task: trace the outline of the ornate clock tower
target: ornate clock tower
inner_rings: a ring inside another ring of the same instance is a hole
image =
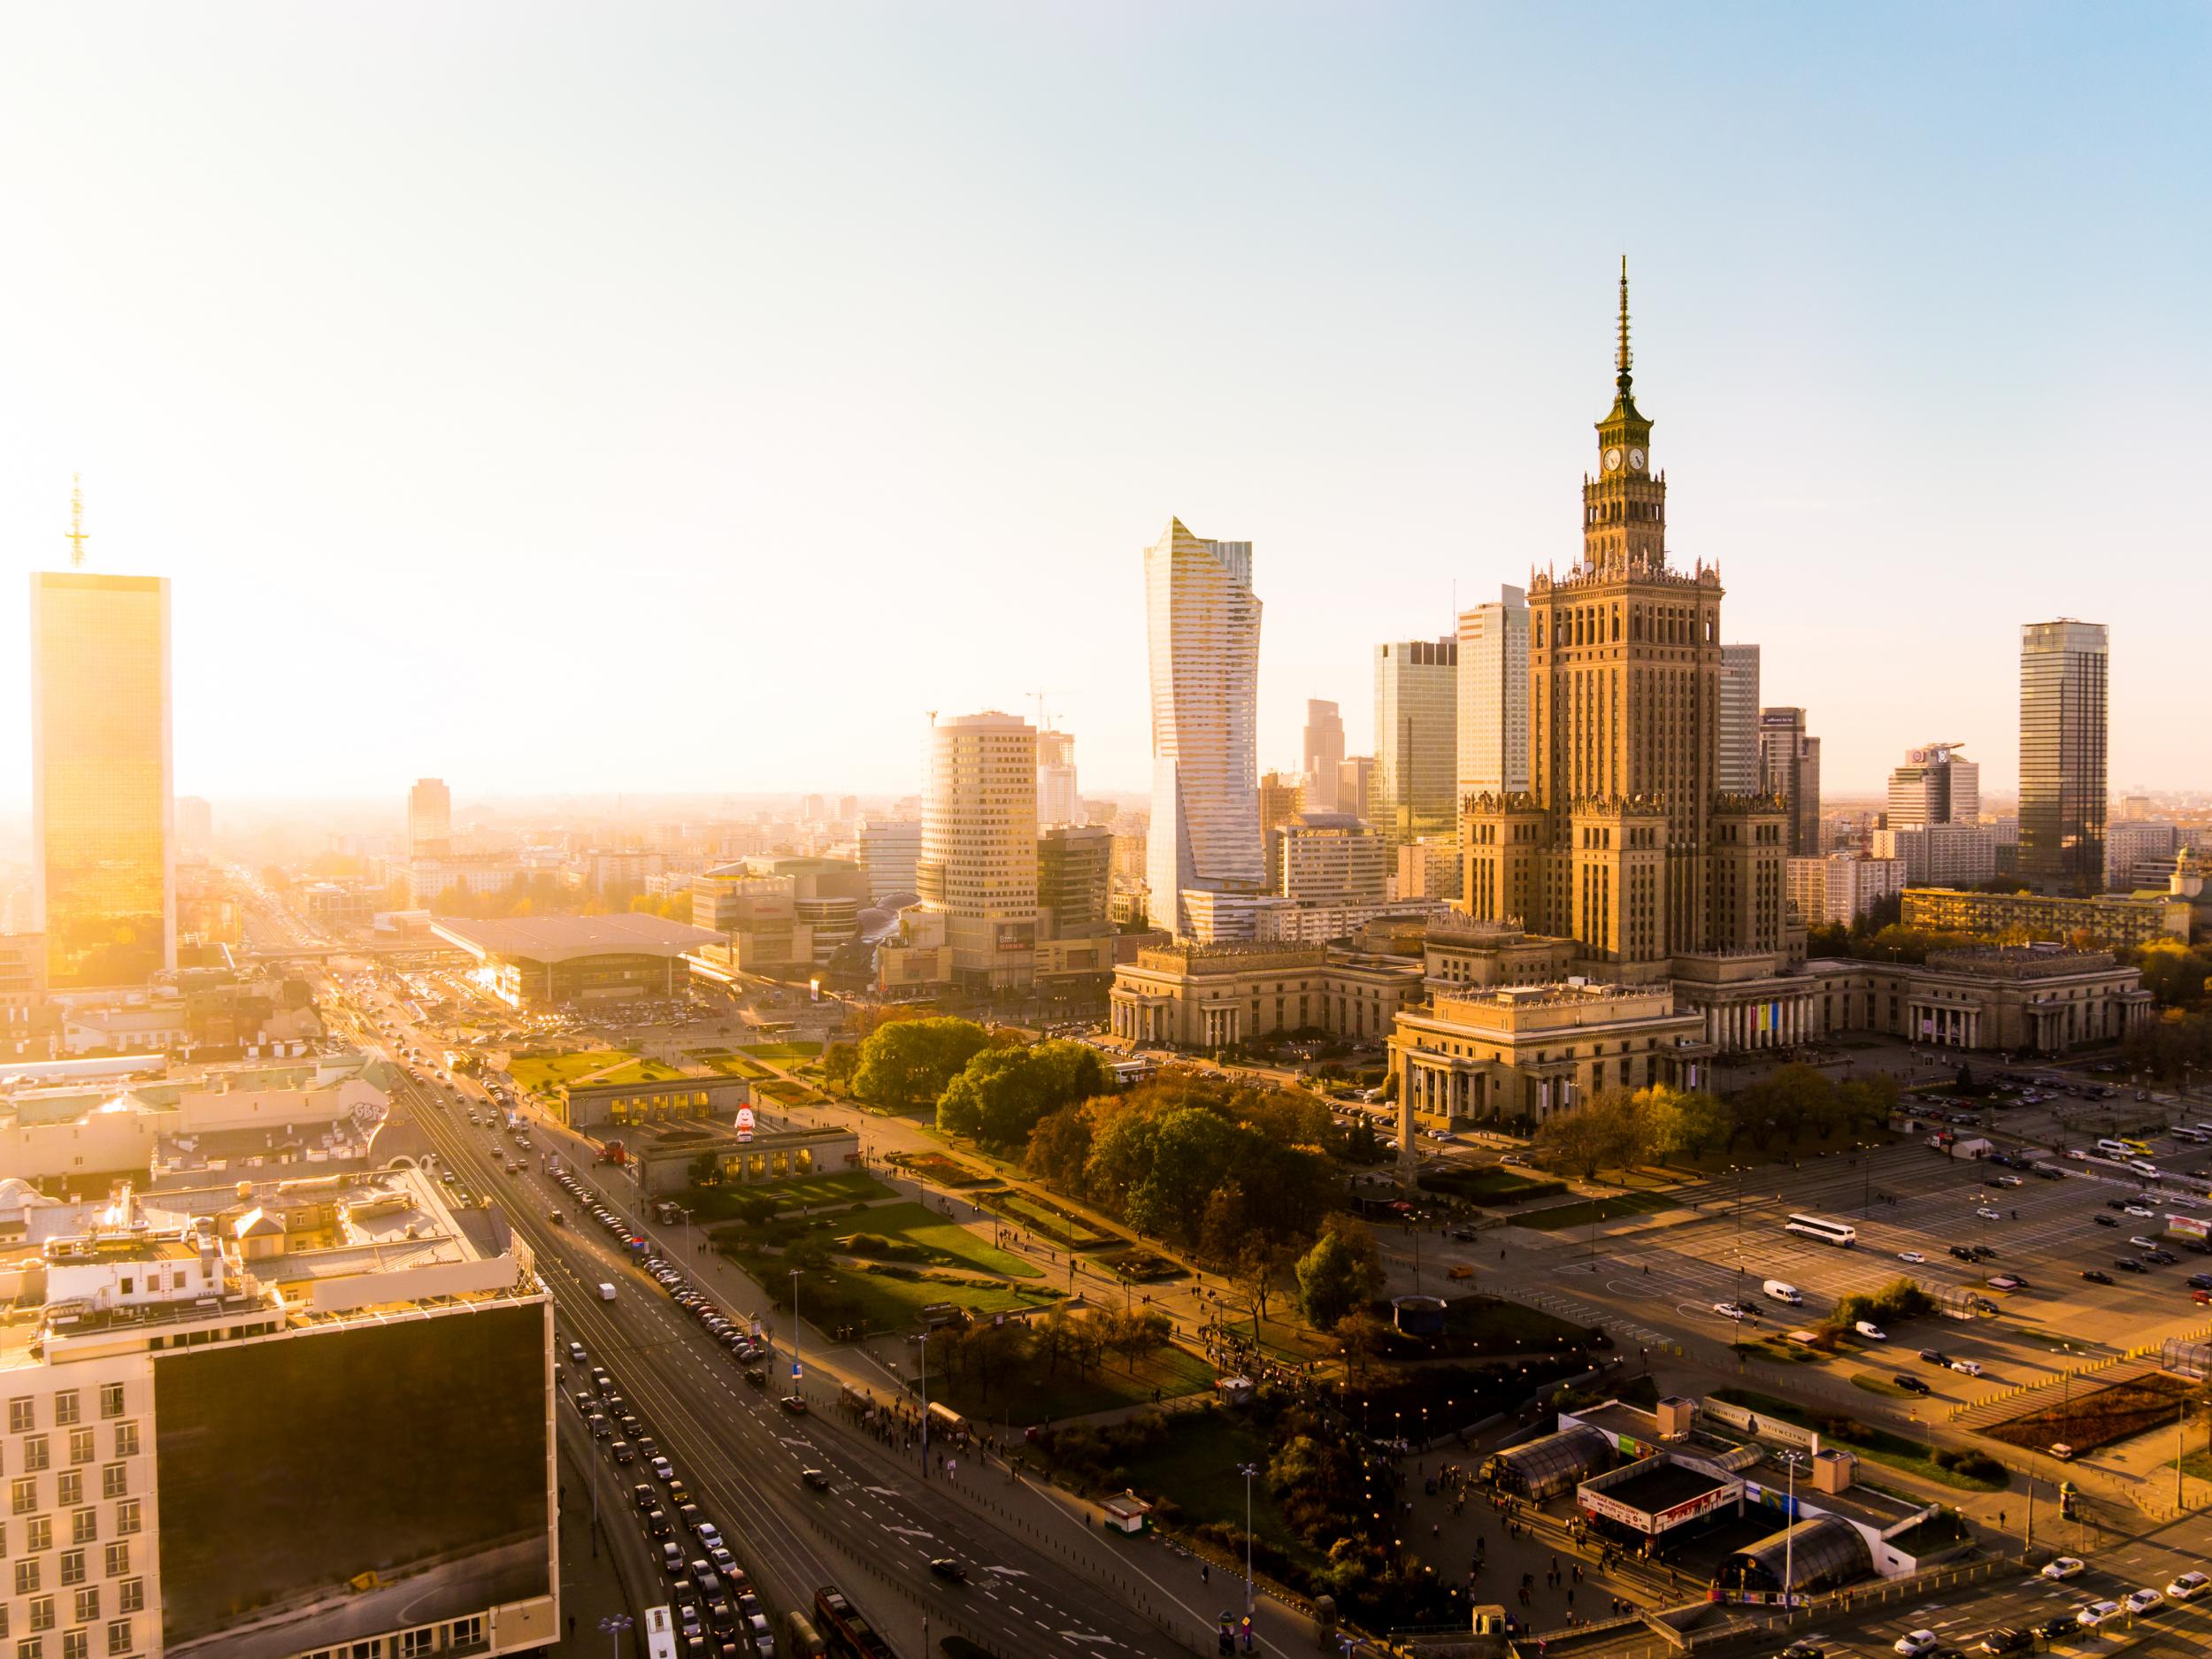
[[[1620,280],[1616,402],[1599,424],[1599,471],[1584,480],[1584,569],[1608,574],[1638,574],[1663,565],[1665,482],[1653,471],[1650,450],[1651,422],[1639,412],[1632,399],[1627,280],[1624,255]]]

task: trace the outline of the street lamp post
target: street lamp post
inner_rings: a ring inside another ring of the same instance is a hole
[[[802,1270],[795,1268],[788,1272],[791,1279],[793,1326],[791,1349],[791,1381],[794,1396],[801,1394],[803,1373],[801,1356],[802,1329],[799,1298],[799,1282]]]
[[[611,1637],[610,1652],[618,1659],[621,1633],[633,1627],[634,1621],[630,1615],[618,1613],[603,1617],[599,1622],[599,1628]]]
[[[1799,1451],[1789,1449],[1778,1453],[1778,1458],[1787,1470],[1787,1494],[1786,1509],[1784,1596],[1786,1616],[1795,1606],[1795,1597],[1793,1581],[1793,1530],[1796,1518],[1794,1505],[1794,1477],[1804,1455]]]
[[[1253,1535],[1251,1484],[1257,1471],[1255,1465],[1248,1463],[1238,1466],[1245,1480],[1247,1502],[1247,1590],[1245,1601],[1245,1617],[1248,1624],[1252,1617],[1255,1603],[1253,1564]]]

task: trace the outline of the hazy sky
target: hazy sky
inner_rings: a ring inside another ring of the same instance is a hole
[[[1669,480],[1675,556],[1722,562],[1727,635],[1764,645],[1765,702],[1809,705],[1831,790],[1873,787],[1908,743],[1963,740],[1996,789],[2015,779],[2017,624],[2065,613],[2111,625],[2114,784],[2212,785],[2204,690],[2212,291],[2212,12],[2197,5],[1514,6],[379,4],[0,8],[0,800],[28,795],[24,572],[62,557],[71,473],[84,473],[94,565],[174,578],[178,787],[204,795],[388,795],[440,772],[457,792],[915,788],[926,711],[1049,706],[1076,733],[1086,786],[1141,787],[1148,775],[1140,552],[1168,522],[1254,544],[1263,619],[1262,764],[1297,764],[1304,698],[1340,699],[1355,751],[1371,747],[1372,643],[1448,632],[1451,609],[1577,552],[1579,485],[1609,396],[1616,260],[1631,257],[1639,395]]]

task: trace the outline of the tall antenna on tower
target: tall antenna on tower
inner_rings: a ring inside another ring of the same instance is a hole
[[[72,509],[71,527],[66,538],[72,545],[71,564],[73,569],[82,569],[85,558],[84,542],[89,538],[82,527],[82,498],[80,475],[73,474]]]

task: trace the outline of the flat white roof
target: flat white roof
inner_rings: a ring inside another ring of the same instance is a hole
[[[604,954],[632,954],[673,957],[721,938],[713,931],[640,912],[588,917],[551,917],[488,920],[441,919],[433,926],[434,933],[481,956],[518,957],[538,962],[557,962]]]

